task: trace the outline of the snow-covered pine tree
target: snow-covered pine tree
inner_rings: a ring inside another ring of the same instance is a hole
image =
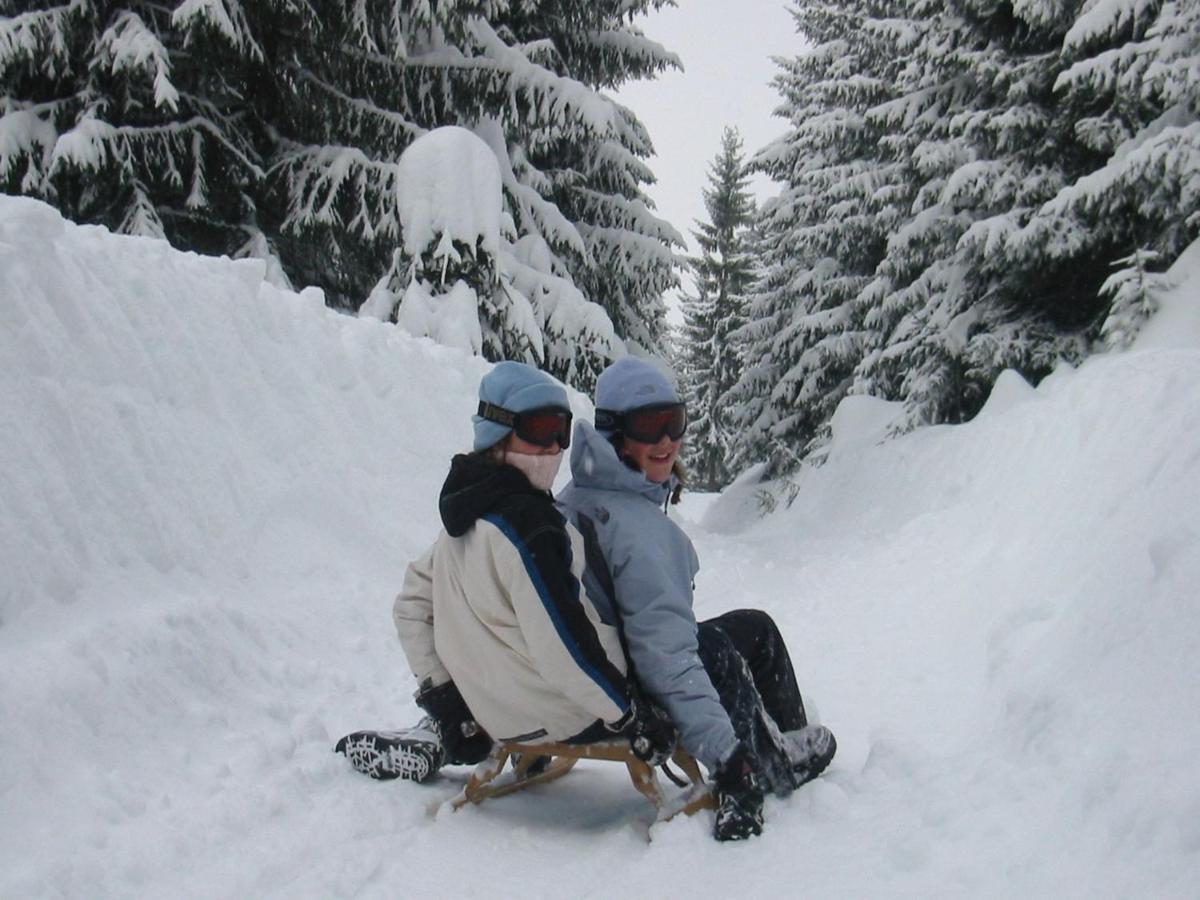
[[[678,284],[676,248],[684,247],[683,239],[671,226],[657,217],[643,187],[655,179],[645,161],[654,151],[648,134],[634,113],[602,93],[631,80],[652,78],[665,69],[679,65],[678,58],[644,36],[632,23],[642,14],[665,5],[669,0],[561,0],[537,4],[537,11],[522,18],[515,15],[505,22],[521,46],[553,48],[532,58],[561,78],[578,81],[592,95],[590,119],[573,124],[563,116],[526,117],[523,133],[510,121],[504,123],[509,142],[521,148],[513,155],[516,180],[544,191],[581,238],[584,252],[580,257],[574,238],[555,229],[539,229],[577,289],[606,310],[617,333],[633,349],[661,355],[666,332],[664,293]]]
[[[745,324],[745,297],[754,276],[754,262],[747,234],[755,213],[754,201],[748,189],[749,177],[742,151],[742,142],[735,128],[724,129],[721,149],[711,164],[703,197],[709,221],[701,222],[693,233],[701,253],[688,261],[695,281],[695,295],[682,298],[681,383],[691,418],[685,453],[691,481],[698,488],[713,491],[726,487],[735,473],[729,467],[732,436],[726,420],[723,398],[737,382],[742,368],[740,349],[731,336]]]
[[[736,336],[745,346],[746,368],[727,400],[738,435],[732,458],[736,467],[767,460],[769,475],[790,469],[818,441],[838,401],[850,387],[854,369],[879,341],[866,327],[858,299],[884,253],[887,236],[910,199],[896,182],[896,151],[887,142],[885,130],[867,114],[892,96],[898,67],[912,29],[886,4],[834,1],[798,4],[793,11],[798,30],[812,46],[794,59],[783,60],[775,84],[784,99],[777,113],[789,121],[789,131],[754,157],[751,164],[783,185],[778,195],[765,202],[757,226],[761,233],[763,272],[751,292],[747,324]]]
[[[1167,264],[1199,233],[1197,186],[1197,52],[1200,22],[1195,4],[1045,0],[1008,6],[985,0],[957,0],[946,14],[929,16],[926,42],[931,49],[934,95],[959,82],[967,87],[966,99],[924,131],[919,148],[942,147],[958,157],[942,179],[929,179],[920,189],[914,222],[890,246],[883,273],[923,258],[926,267],[914,278],[900,279],[883,308],[892,310],[889,344],[904,347],[896,356],[890,395],[907,400],[911,423],[961,420],[975,413],[1002,368],[1016,368],[1034,383],[1063,359],[1078,360],[1101,333],[1128,339],[1129,325],[1144,318],[1143,305],[1129,301],[1134,284],[1150,284],[1154,279],[1124,279],[1122,289],[1103,290],[1107,272],[1123,258],[1146,259],[1158,253]],[[941,240],[908,254],[905,241],[925,234],[928,223],[942,227]],[[1109,301],[1122,321],[1103,324]],[[906,83],[906,98],[914,95],[914,83]]]
[[[1031,0],[1013,4],[991,0],[894,0],[868,4],[847,0],[799,6],[796,22],[815,48],[786,63],[778,80],[792,131],[757,157],[785,188],[764,206],[765,277],[752,293],[751,320],[744,333],[757,347],[737,392],[739,413],[749,425],[742,446],[783,460],[782,469],[820,445],[833,408],[846,392],[866,392],[907,403],[907,425],[965,420],[979,408],[1000,371],[1011,366],[1035,382],[1061,360],[1079,360],[1096,337],[1124,342],[1145,314],[1154,273],[1144,270],[1148,258],[1167,265],[1200,231],[1197,142],[1200,24],[1197,4],[1152,0]],[[871,183],[885,248],[873,269],[849,267],[843,247],[871,247],[870,240],[819,243],[814,237],[838,231],[855,178],[849,169],[840,182],[822,183],[819,175],[856,160]],[[838,81],[838,39],[856,31],[882,40],[876,52],[847,57],[849,69],[887,87],[872,107],[845,103],[852,92]],[[1121,259],[1137,260],[1102,289],[1109,271]],[[860,277],[854,296],[836,297],[848,275]]]
[[[395,313],[396,322],[414,335],[423,336],[496,359],[507,358],[536,364],[544,358],[542,335],[529,298],[513,287],[501,264],[502,181],[498,159],[488,144],[467,129],[449,126],[433,130],[414,141],[401,156],[397,173],[400,229],[405,243],[396,254],[395,274],[382,280],[364,306],[365,313],[378,317],[391,312],[397,294],[402,295]]]
[[[1036,382],[1061,358],[1077,358],[1083,348],[1072,333],[1087,316],[1081,309],[1100,287],[1087,268],[1030,270],[1000,253],[1005,235],[1014,231],[1080,167],[1080,155],[1069,125],[1055,114],[1051,90],[1056,72],[1057,44],[1069,20],[1062,3],[1010,5],[983,0],[956,0],[950,4],[912,0],[907,13],[918,28],[898,80],[898,98],[872,112],[908,158],[911,211],[890,236],[875,284],[860,299],[872,307],[867,320],[884,335],[881,347],[856,369],[854,389],[906,401],[907,425],[966,420],[978,410],[1000,370],[1012,366]]]
[[[319,284],[335,307],[356,308],[389,269],[400,241],[395,168],[405,147],[424,132],[443,125],[463,125],[489,142],[501,163],[507,224],[498,263],[528,288],[546,338],[546,365],[584,389],[612,351],[604,332],[615,325],[619,337],[655,351],[665,330],[661,293],[676,282],[677,233],[654,215],[644,194],[651,144],[637,117],[601,92],[628,79],[650,76],[679,61],[632,25],[637,16],[667,0],[490,0],[486,3],[413,4],[402,0],[259,0],[179,0],[169,4],[0,1],[0,182],[5,190],[45,197],[73,216],[130,231],[163,234],[180,245],[210,251],[276,253],[294,284]]]
[[[1062,60],[1054,87],[1062,117],[1072,124],[1077,141],[1099,162],[1068,182],[1007,243],[1008,253],[1025,265],[1049,268],[1076,267],[1084,260],[1097,260],[1095,279],[1114,267],[1121,270],[1106,281],[1101,295],[1106,302],[1093,321],[1102,323],[1097,333],[1105,346],[1127,346],[1149,314],[1154,286],[1162,282],[1161,274],[1200,234],[1200,3],[1157,0],[1095,0],[1085,3],[1062,40]],[[1098,336],[1094,326],[1086,335]]]
[[[102,224],[120,232],[165,237],[178,245],[212,253],[235,253],[246,247],[263,248],[251,189],[261,176],[261,136],[236,103],[231,108],[207,90],[215,78],[208,68],[213,62],[183,51],[169,6],[143,2],[25,2],[0,0],[0,190],[46,199],[76,221]]]
[[[1143,263],[1158,253],[1168,264],[1197,235],[1197,132],[1184,123],[1196,123],[1198,16],[1195,4],[1045,0],[1007,5],[985,0],[959,0],[925,17],[926,32],[913,61],[920,78],[902,80],[903,103],[945,97],[939,116],[916,119],[926,125],[910,137],[916,159],[925,164],[941,155],[949,162],[927,168],[913,208],[916,215],[893,239],[879,272],[893,279],[881,308],[890,345],[871,374],[882,395],[907,400],[909,423],[962,420],[977,411],[999,372],[1011,366],[1035,382],[1062,360],[1079,360],[1100,333],[1123,342],[1145,314],[1145,298],[1134,303],[1135,286],[1154,283]],[[1126,258],[1139,261],[1133,268],[1105,282],[1110,269]],[[1110,301],[1119,320],[1102,324]]]
[[[311,2],[294,8],[311,18],[285,27],[278,63],[291,104],[271,122],[281,144],[266,173],[275,233],[285,263],[302,281],[323,284],[335,305],[355,306],[382,278],[396,282],[394,250],[402,241],[397,214],[396,165],[405,148],[423,133],[446,124],[467,127],[490,145],[500,163],[506,221],[497,263],[510,284],[527,293],[544,336],[545,366],[585,390],[614,349],[610,332],[653,348],[662,334],[662,290],[674,283],[673,231],[650,212],[642,188],[653,179],[644,161],[652,150],[638,119],[599,91],[629,78],[653,75],[678,61],[628,23],[661,0],[592,3],[581,0],[432,4],[359,0],[351,4]],[[499,355],[521,355],[527,348],[505,345]]]

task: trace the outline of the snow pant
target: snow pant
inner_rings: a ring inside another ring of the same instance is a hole
[[[777,626],[766,612],[746,609],[733,611],[699,623],[698,637],[699,655],[738,736],[758,758],[768,789],[785,796],[796,787],[791,765],[780,738],[780,732],[799,729],[807,724],[804,706],[787,649]]]

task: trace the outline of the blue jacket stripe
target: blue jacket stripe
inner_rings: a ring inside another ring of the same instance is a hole
[[[547,586],[527,546],[508,522],[502,517],[493,513],[482,518],[496,526],[510,541],[518,551],[528,575],[560,639],[579,668],[593,680],[620,709],[625,709],[627,702],[624,693],[610,682],[585,655],[564,619],[562,613]],[[572,577],[575,584],[572,600],[578,603],[578,581]]]

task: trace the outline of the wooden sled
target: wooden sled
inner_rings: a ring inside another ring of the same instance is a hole
[[[545,743],[539,744],[506,743],[497,745],[490,757],[476,767],[463,791],[450,802],[455,810],[469,803],[477,804],[488,798],[498,797],[557,779],[568,773],[580,759],[610,760],[624,763],[635,788],[656,806],[656,821],[665,821],[681,813],[691,815],[703,809],[715,809],[715,802],[695,760],[681,748],[676,750],[673,761],[689,780],[683,790],[676,792],[664,791],[653,768],[633,755],[627,740],[613,740],[586,744]],[[515,757],[515,764],[508,773],[502,772],[509,757]]]

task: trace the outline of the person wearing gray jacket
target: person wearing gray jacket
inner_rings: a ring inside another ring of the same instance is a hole
[[[588,565],[583,579],[603,621],[620,628],[633,674],[643,690],[667,711],[685,748],[708,768],[716,784],[719,805],[713,834],[720,840],[740,839],[761,833],[763,796],[767,789],[783,796],[822,772],[836,752],[836,740],[824,726],[809,725],[786,646],[773,620],[759,610],[736,610],[698,624],[693,613],[693,582],[700,563],[688,536],[664,513],[680,482],[677,462],[687,422],[686,409],[667,377],[648,361],[627,356],[604,370],[596,386],[596,428],[577,422],[571,459],[572,482],[556,498],[583,536]]]

